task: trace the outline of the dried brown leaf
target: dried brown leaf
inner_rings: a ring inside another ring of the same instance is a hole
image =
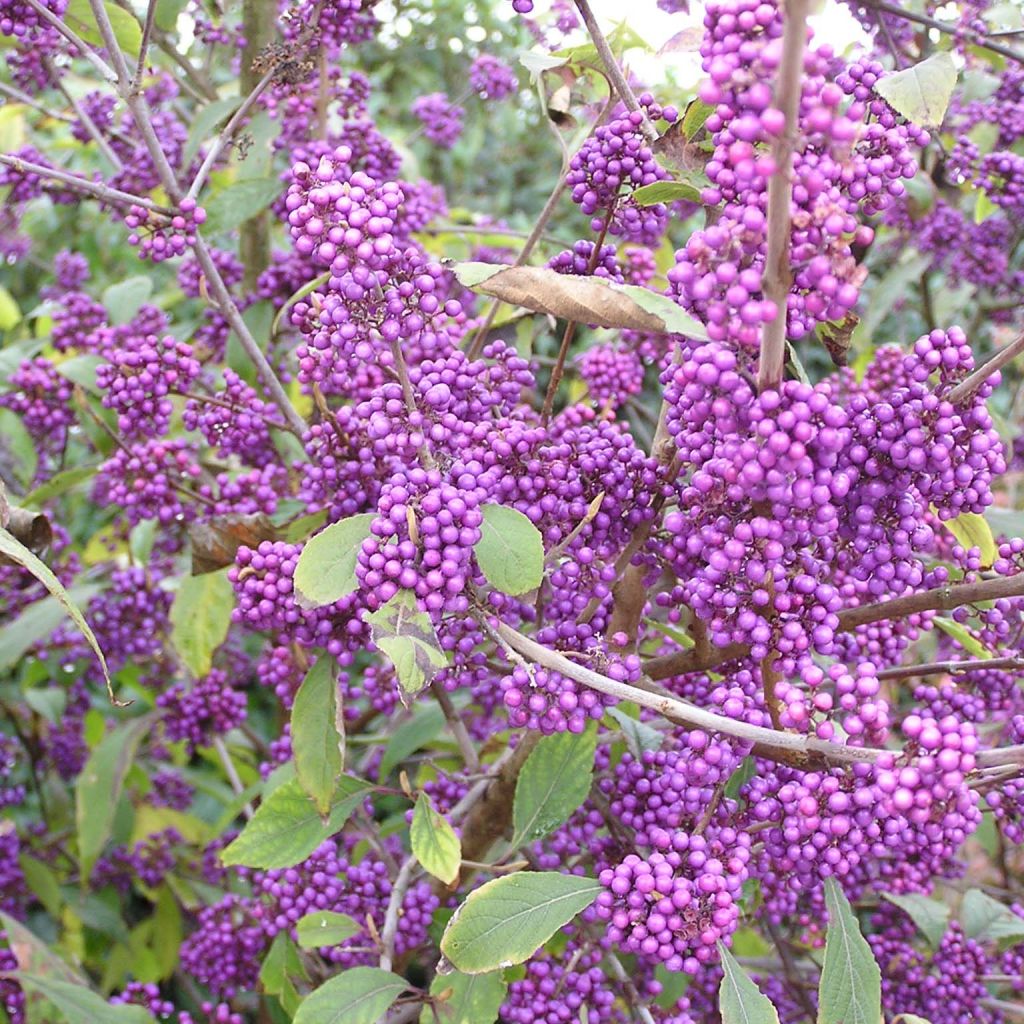
[[[242,545],[255,549],[262,540],[277,540],[277,530],[269,518],[263,513],[245,515],[232,514],[216,517],[190,525],[188,532],[192,543],[192,575],[201,575],[234,564],[237,549]]]
[[[674,122],[653,145],[654,151],[660,162],[671,170],[686,172],[697,170],[703,172],[710,155],[696,143],[687,139],[684,129],[684,119]]]
[[[819,328],[819,335],[834,364],[838,367],[845,367],[848,363],[848,357],[852,336],[861,319],[855,313],[849,313],[842,321],[823,324]]]
[[[667,296],[635,286],[619,285],[601,278],[566,276],[548,268],[530,267],[501,267],[479,263],[461,263],[450,266],[463,286],[511,304],[571,321],[608,328],[631,329],[656,333],[680,333],[696,339],[706,339],[706,329]]]

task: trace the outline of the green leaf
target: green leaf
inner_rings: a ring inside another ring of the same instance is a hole
[[[771,1001],[762,993],[723,944],[717,942],[723,974],[719,989],[719,1010],[723,1024],[779,1024],[779,1016]]]
[[[339,780],[328,817],[324,821],[296,778],[281,785],[262,801],[255,814],[242,831],[222,852],[221,861],[225,866],[240,865],[263,869],[288,868],[307,858],[320,843],[339,831],[372,787],[369,783],[345,774]]]
[[[889,893],[882,893],[882,898],[897,906],[907,914],[933,947],[938,947],[946,930],[950,916],[950,908],[944,904],[918,893],[899,894]]]
[[[990,568],[998,555],[997,547],[989,524],[983,516],[975,513],[963,513],[942,523],[965,549],[976,547],[980,549],[982,568]]]
[[[309,607],[317,607],[334,603],[357,589],[358,585],[355,572],[357,556],[363,542],[370,534],[370,527],[376,516],[373,512],[350,517],[329,525],[309,540],[304,546],[295,569],[294,580],[300,602],[304,598]]]
[[[1020,917],[1009,908],[978,889],[970,889],[964,896],[961,906],[960,915],[966,937],[984,942],[989,941],[1010,944],[1024,941],[1024,918]]]
[[[76,782],[75,792],[79,855],[82,877],[88,879],[95,862],[111,835],[118,803],[126,775],[142,739],[152,728],[157,716],[149,714],[120,725],[107,735],[91,753]]]
[[[989,198],[988,193],[981,189],[976,190],[976,197],[974,211],[974,224],[980,224],[993,215],[999,212],[1000,208]]]
[[[23,567],[45,586],[48,591],[59,603],[85,638],[94,652],[101,667],[111,701],[115,702],[109,673],[105,658],[92,631],[70,593],[57,578],[48,567],[6,530],[0,527],[0,553],[18,565]]]
[[[377,611],[367,616],[366,621],[370,624],[373,643],[393,662],[403,694],[414,694],[426,687],[437,672],[448,665],[447,657],[441,648],[429,616],[421,610],[413,592],[402,589]]]
[[[627,50],[640,49],[648,53],[652,52],[650,45],[630,27],[626,21],[621,21],[607,34],[607,41],[613,54],[621,57]],[[604,68],[604,62],[593,43],[585,43],[553,52],[552,56],[565,58],[568,63],[589,66],[597,68]]]
[[[625,712],[619,707],[611,707],[607,711],[617,723],[623,732],[628,749],[638,760],[646,750],[659,750],[665,739],[664,734]]]
[[[930,1021],[916,1014],[898,1014],[893,1020],[892,1024],[931,1024]]]
[[[278,998],[291,1015],[298,1006],[300,1000],[292,978],[309,979],[298,950],[287,931],[277,933],[264,959],[260,970],[259,979],[264,991]]]
[[[326,271],[305,284],[294,292],[281,306],[274,317],[271,326],[271,336],[276,338],[280,331],[281,322],[290,311],[291,307],[300,300],[327,283],[331,276],[331,271]]]
[[[757,773],[757,766],[755,757],[747,755],[740,763],[731,774],[722,795],[727,799],[737,799],[743,785]]]
[[[29,974],[77,986],[83,986],[87,983],[82,975],[51,951],[49,945],[31,931],[23,924],[6,913],[0,912],[0,926],[5,934],[7,943],[15,957],[20,971]]]
[[[357,967],[335,976],[308,995],[302,1002],[294,1018],[294,1024],[374,1024],[409,985],[405,980],[390,972],[370,967]]]
[[[689,174],[686,180],[666,181],[655,182],[636,189],[631,197],[638,205],[646,207],[660,203],[669,204],[680,200],[697,203],[702,203],[701,190],[711,184],[705,175],[695,171]]]
[[[314,911],[303,916],[296,924],[297,937],[299,946],[304,949],[314,949],[339,945],[361,932],[363,927],[348,915],[330,911]]]
[[[35,356],[43,346],[43,340],[35,338],[29,338],[13,343],[5,343],[0,349],[0,379],[6,381],[22,362]]]
[[[923,127],[939,127],[943,121],[957,81],[957,69],[950,52],[942,51],[909,68],[880,78],[875,85],[875,91],[899,113],[909,120]]]
[[[448,992],[443,1002],[437,1004],[437,1019],[429,1006],[425,1006],[420,1017],[420,1024],[494,1024],[505,999],[508,987],[501,970],[487,973],[470,975],[455,972],[445,975],[436,975],[431,985],[430,994],[436,998]]]
[[[239,181],[214,195],[205,205],[207,216],[204,226],[204,232],[211,235],[236,228],[271,205],[284,192],[284,185],[280,179],[272,177]]]
[[[933,258],[932,254],[923,254],[910,251],[891,267],[879,281],[874,285],[862,306],[864,312],[860,326],[866,337],[871,338],[897,301],[906,297],[910,285],[918,280],[931,264]]]
[[[527,51],[519,53],[519,63],[530,72],[531,78],[534,82],[545,72],[565,66],[568,62],[568,58],[539,51]]]
[[[18,304],[7,289],[0,285],[0,331],[9,331],[21,322],[22,315]]]
[[[879,968],[869,945],[862,935],[850,905],[836,880],[830,877],[825,880],[825,895],[828,918],[824,963],[820,982],[818,1024],[878,1024],[882,1020],[881,1003],[881,977]]]
[[[101,996],[83,985],[19,973],[14,977],[23,988],[41,995],[55,1006],[68,1024],[149,1024],[154,1024],[154,1019],[146,1009],[137,1005],[112,1005]]]
[[[22,851],[19,856],[18,862],[29,888],[52,917],[60,918],[63,901],[57,876],[52,867]]]
[[[49,636],[65,620],[66,614],[63,604],[53,597],[48,597],[28,605],[16,618],[0,627],[0,671],[6,671],[13,667],[33,645]],[[96,584],[74,586],[66,592],[75,604],[84,605],[102,589]]]
[[[200,678],[210,673],[214,653],[226,639],[231,621],[231,613],[234,606],[234,592],[227,575],[228,569],[196,576],[187,576],[183,578],[174,599],[170,614],[172,626],[171,640],[174,648],[185,665],[195,677]]]
[[[173,33],[176,29],[178,16],[186,5],[187,0],[158,0],[155,12],[155,22],[164,32]],[[183,165],[187,165],[191,160],[182,160]]]
[[[537,840],[562,825],[585,800],[591,789],[597,738],[595,728],[589,728],[581,734],[562,732],[541,738],[525,762],[516,785],[513,809],[514,836],[510,844],[515,847]]]
[[[979,659],[990,659],[993,654],[970,632],[968,628],[955,620],[943,617],[936,617],[933,621],[934,625],[951,637],[968,653]]]
[[[226,122],[242,102],[242,98],[237,96],[212,101],[196,113],[189,132],[189,136],[181,158],[182,166],[188,166],[195,159],[203,142],[211,136],[219,125]]]
[[[125,279],[110,286],[103,292],[101,300],[110,315],[111,324],[127,324],[139,311],[142,306],[151,296],[153,289],[152,277],[140,275]]]
[[[526,515],[515,509],[495,504],[485,504],[482,509],[481,537],[474,547],[474,554],[481,571],[489,583],[497,590],[515,596],[525,594],[539,587],[543,579],[544,549],[541,534]]]
[[[107,361],[103,358],[93,354],[85,353],[58,362],[55,367],[57,373],[79,386],[87,393],[100,396],[101,392],[96,383],[96,369]]]
[[[160,887],[153,918],[153,932],[152,949],[162,981],[172,976],[178,963],[179,950],[183,937],[183,927],[182,914],[174,895],[166,884]]]
[[[104,0],[103,6],[110,21],[115,38],[122,50],[129,55],[137,55],[141,44],[141,28],[136,18],[130,13],[108,0]],[[88,0],[70,0],[63,16],[64,21],[85,41],[100,47],[104,46],[103,39],[99,31]]]
[[[64,471],[55,475],[46,482],[28,493],[21,501],[22,507],[41,506],[56,497],[61,496],[81,483],[90,479],[96,474],[98,466],[78,466]]]
[[[442,709],[434,702],[416,710],[412,717],[397,728],[389,740],[381,761],[378,778],[384,780],[394,768],[412,753],[435,739],[444,728],[445,720]]]
[[[323,654],[307,673],[295,697],[291,715],[291,734],[297,778],[305,792],[310,796],[322,814],[328,814],[338,777],[342,770],[341,738],[339,734],[336,670],[336,660],[331,654]]]
[[[986,510],[985,518],[995,534],[1011,539],[1018,537],[1024,537],[1024,512],[1006,508],[993,507]]]
[[[35,442],[18,414],[7,408],[0,408],[0,436],[4,460],[10,467],[14,480],[23,488],[29,488],[35,478],[38,466],[38,454]]]
[[[446,818],[435,809],[428,794],[421,792],[417,798],[410,829],[410,838],[412,853],[426,871],[450,886],[458,878],[461,864],[461,844],[459,838]]]
[[[258,344],[264,347],[271,343],[271,327],[274,315],[273,305],[268,300],[261,300],[248,307],[242,314],[243,321]],[[254,364],[242,347],[237,333],[233,330],[229,335],[226,350],[226,359],[228,366],[250,385],[259,388],[260,382]]]
[[[687,141],[692,141],[714,111],[716,106],[705,103],[699,99],[695,98],[687,104],[682,121],[682,128],[683,134]]]
[[[524,871],[492,880],[471,893],[448,924],[441,942],[441,951],[453,967],[467,974],[479,974],[524,962],[559,929],[594,901],[602,888],[595,879],[553,872]]]
[[[707,340],[707,331],[705,326],[688,314],[671,299],[664,295],[639,286],[612,284],[613,289],[625,295],[647,313],[662,321],[664,332],[684,335],[693,340]]]

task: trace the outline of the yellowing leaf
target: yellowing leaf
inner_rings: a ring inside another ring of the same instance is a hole
[[[998,552],[990,525],[983,516],[975,513],[962,513],[954,518],[943,522],[945,526],[965,549],[977,547],[980,551],[983,568],[989,568],[996,559]]]
[[[875,85],[875,91],[881,96],[899,113],[916,124],[926,127],[938,127],[942,123],[957,80],[957,69],[950,52],[943,51],[935,54],[914,66],[881,78]]]

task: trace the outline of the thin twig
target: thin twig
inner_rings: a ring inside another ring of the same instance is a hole
[[[491,627],[502,641],[522,656],[541,666],[552,669],[581,684],[620,700],[631,701],[655,711],[674,724],[734,737],[752,745],[751,751],[757,756],[787,764],[809,765],[819,763],[838,766],[877,762],[880,758],[893,756],[896,752],[867,747],[856,747],[818,739],[814,736],[774,730],[732,719],[698,707],[660,690],[656,692],[616,681],[591,670],[538,643],[501,622]],[[1024,744],[980,752],[976,755],[978,768],[968,777],[971,788],[983,788],[990,783],[1004,782],[1024,775]]]
[[[875,622],[900,619],[926,611],[946,611],[985,601],[1024,596],[1024,572],[1015,575],[977,582],[956,584],[927,590],[890,600],[842,610],[838,613],[839,629],[847,633],[860,626]],[[645,664],[645,671],[651,679],[659,680],[690,672],[714,668],[729,661],[740,659],[749,654],[749,647],[741,643],[718,647],[710,647],[707,651],[685,650],[654,658]]]
[[[56,120],[68,123],[73,123],[75,118],[70,115],[50,109],[20,89],[0,81],[0,95],[5,95],[19,103],[32,107],[47,116]]]
[[[212,300],[234,331],[243,349],[252,361],[266,388],[288,422],[301,436],[308,426],[296,411],[287,393],[244,320],[211,255],[205,241],[196,230],[193,250],[205,278]],[[130,71],[123,53],[118,46],[108,14],[102,0],[89,0],[97,24],[116,68],[118,92],[128,107],[164,187],[173,201],[179,204],[183,197],[181,187],[156,135],[145,95],[132,93]]]
[[[460,801],[456,803],[449,813],[449,818],[452,824],[458,824],[484,796],[491,783],[498,777],[505,766],[513,757],[515,748],[507,747],[494,763],[488,766],[488,774],[476,782]]]
[[[435,680],[430,688],[443,712],[448,725],[458,745],[468,772],[472,774],[478,773],[480,769],[480,764],[476,748],[469,734],[465,724],[459,715],[443,685]]]
[[[606,948],[599,946],[604,958],[608,963],[616,980],[622,985],[629,1000],[629,1004],[642,1024],[655,1024],[654,1018],[649,1008],[643,1001],[633,981],[616,955]]]
[[[173,391],[181,397],[231,411],[235,413],[242,412],[249,416],[254,416],[262,420],[270,428],[295,433],[294,429],[290,425],[247,407],[243,407],[237,404],[210,396],[187,391]]]
[[[85,43],[66,23],[64,19],[59,18],[38,0],[26,0],[30,7],[70,42],[84,57],[90,61],[105,80],[110,82],[116,81],[117,76],[114,70],[99,55],[94,48]]]
[[[642,111],[643,119],[640,128],[648,142],[652,144],[658,140],[658,131],[642,109],[594,15],[588,0],[575,0],[575,3],[618,96],[629,112]]]
[[[419,862],[410,854],[403,863],[395,880],[390,896],[381,933],[381,951],[379,965],[382,970],[391,971],[394,962],[395,944],[402,904]]]
[[[554,212],[563,193],[567,187],[565,176],[566,169],[563,165],[558,179],[523,246],[512,265],[516,267],[525,265],[533,250],[543,235],[544,231]],[[478,358],[501,304],[501,300],[495,300],[492,304],[479,327],[474,332],[466,354],[471,359]]]
[[[44,60],[45,66],[49,69],[58,89],[63,95],[90,136],[97,145],[103,155],[112,166],[115,172],[120,172],[123,168],[122,162],[91,117],[62,82],[52,64],[49,60]]]
[[[144,73],[147,54],[155,23],[155,16],[158,0],[149,0],[143,27],[138,59],[132,85],[133,91],[138,92],[141,88],[141,84]]]
[[[236,795],[241,795],[244,791],[244,787],[228,750],[221,736],[214,736],[212,744],[225,771],[232,789]],[[247,819],[251,820],[254,815],[254,810],[251,803],[247,801],[242,808]]]
[[[541,423],[546,426],[550,419],[554,402],[563,374],[568,352],[579,325],[577,321],[571,319],[566,324],[555,363],[550,376],[542,410]],[[586,276],[593,275],[599,262],[602,248],[617,205],[617,197],[610,204],[586,269]]]
[[[119,190],[98,182],[89,180],[59,169],[24,160],[19,157],[7,154],[0,154],[0,164],[9,166],[22,173],[31,174],[61,182],[78,191],[95,197],[104,202],[117,205],[137,205],[148,210],[168,216],[173,216],[174,211],[166,207],[154,203],[149,199]]]
[[[993,42],[989,36],[966,29],[955,23],[943,22],[931,17],[911,12],[883,0],[858,0],[866,7],[887,13],[901,19],[925,26],[946,34],[963,36],[974,44],[1006,57],[1018,63],[1024,63],[1024,54]]]
[[[884,751],[868,748],[853,747],[823,741],[800,734],[784,732],[753,725],[713,713],[666,694],[656,693],[614,680],[572,661],[560,653],[550,650],[504,623],[494,626],[498,634],[521,655],[542,666],[557,671],[568,678],[619,700],[633,701],[656,712],[685,727],[728,735],[753,744],[757,753],[767,757],[783,755],[783,760],[818,757],[835,764],[848,764],[876,760]]]
[[[1013,360],[1024,351],[1024,331],[1011,342],[997,352],[987,361],[951,390],[946,397],[951,403],[958,404],[970,398],[991,376]]]
[[[913,678],[942,674],[955,675],[978,670],[1024,670],[1024,658],[1016,657],[1005,657],[988,659],[954,660],[895,667],[882,670],[876,674],[879,680]]]
[[[767,249],[762,287],[765,298],[773,303],[776,310],[774,318],[763,325],[757,379],[758,390],[777,389],[782,383],[786,355],[787,301],[792,279],[790,260],[791,234],[792,166],[798,128],[799,105],[801,94],[807,33],[808,0],[788,0],[784,6],[785,22],[782,53],[775,83],[774,104],[784,115],[784,127],[771,146],[774,169],[768,184],[767,213]]]
[[[196,199],[216,161],[232,140],[237,129],[261,95],[273,80],[278,68],[273,67],[262,77],[255,87],[244,100],[222,130],[207,154],[188,190],[186,197]]]

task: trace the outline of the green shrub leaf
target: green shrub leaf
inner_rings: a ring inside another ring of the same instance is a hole
[[[170,614],[172,626],[171,641],[181,660],[193,675],[199,679],[211,671],[213,654],[225,640],[231,623],[231,613],[234,606],[234,593],[227,575],[228,569],[196,576],[187,576],[183,578],[174,599]]]
[[[430,874],[449,885],[458,878],[461,864],[461,845],[458,837],[448,820],[435,809],[429,796],[421,792],[417,798],[410,830],[410,837],[412,852],[424,869]]]
[[[296,566],[294,580],[300,601],[304,598],[310,607],[317,607],[334,603],[357,589],[358,584],[355,573],[357,556],[362,543],[370,535],[370,525],[376,517],[372,512],[350,517],[329,525],[305,543]]]
[[[501,970],[487,973],[468,975],[457,972],[436,975],[431,985],[430,994],[436,998],[447,992],[447,996],[438,1008],[440,1024],[494,1024],[507,993],[508,982],[504,979]],[[425,1006],[420,1017],[420,1024],[438,1024],[430,1006]]]
[[[944,119],[957,79],[957,69],[950,52],[942,51],[911,67],[880,78],[875,85],[875,91],[881,96],[899,113],[909,120],[923,127],[939,127]]]
[[[483,521],[481,527],[481,536],[474,549],[477,562],[486,579],[496,590],[515,596],[530,592],[540,586],[543,576],[544,554],[543,541],[539,532],[526,515],[515,509],[495,504],[487,504],[482,507]]]
[[[80,864],[83,877],[88,878],[97,859],[111,834],[119,799],[126,776],[141,740],[152,728],[157,716],[150,714],[122,724],[109,733],[91,753],[76,782],[76,816]]]
[[[335,976],[308,995],[301,1003],[294,1018],[294,1024],[374,1024],[409,985],[405,980],[390,972],[370,967],[357,967]]]
[[[771,1001],[762,993],[723,944],[719,941],[718,946],[723,974],[719,989],[719,1010],[723,1024],[779,1024],[779,1016]]]
[[[312,949],[338,945],[360,933],[364,927],[348,915],[330,911],[315,911],[302,917],[296,924],[298,943],[301,948]]]
[[[851,907],[838,883],[832,877],[825,879],[825,895],[828,918],[824,963],[820,982],[818,1024],[879,1024],[882,1018],[881,1005],[881,973],[869,945],[862,935]]]
[[[587,797],[592,784],[594,758],[596,749],[596,729],[590,727],[582,734],[563,732],[541,738],[525,762],[516,785],[513,810],[513,848],[537,840],[562,825]]]
[[[524,962],[560,928],[593,902],[602,888],[595,879],[553,872],[535,872],[525,871],[492,880],[471,893],[448,924],[441,942],[441,951],[453,967],[467,974],[479,974]]]
[[[339,733],[336,669],[337,661],[331,654],[323,654],[307,673],[295,697],[291,715],[291,736],[297,777],[303,789],[313,800],[321,814],[328,814],[337,781],[342,769],[342,737]]]
[[[882,893],[882,897],[905,912],[933,947],[937,947],[945,933],[950,916],[950,908],[944,904],[918,893],[899,894],[889,893]]]
[[[428,685],[435,674],[448,665],[447,657],[441,648],[429,615],[420,609],[418,602],[412,591],[402,589],[377,611],[366,617],[371,627],[373,642],[393,663],[403,694],[414,695]]]
[[[308,857],[319,844],[339,830],[362,801],[371,787],[368,782],[344,774],[338,782],[327,818],[323,819],[296,777],[282,784],[263,800],[253,817],[238,836],[222,852],[221,859],[224,866],[239,865],[263,869],[291,867]]]

